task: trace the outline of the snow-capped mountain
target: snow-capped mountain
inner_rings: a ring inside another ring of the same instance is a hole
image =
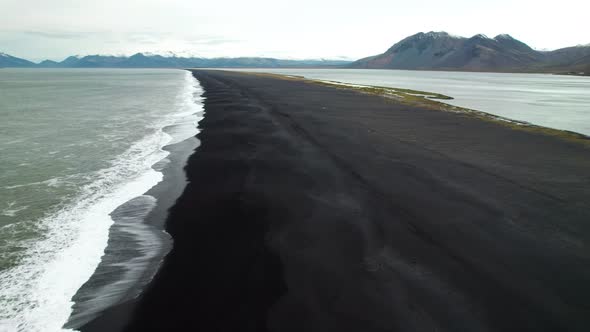
[[[181,54],[173,52],[144,52],[134,54],[130,56],[118,55],[102,55],[70,56],[63,61],[56,64],[52,62],[43,62],[38,66],[51,67],[98,68],[102,67],[117,68],[179,68],[202,67],[291,67],[314,66],[339,66],[348,64],[352,61],[338,60],[290,60],[256,57],[219,58],[187,57]]]

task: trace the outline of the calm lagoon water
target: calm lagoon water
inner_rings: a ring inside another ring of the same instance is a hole
[[[330,69],[244,69],[244,71],[256,71],[292,75],[298,75],[313,79],[329,80],[355,84],[405,88],[440,93],[453,97],[449,104],[478,110],[508,118],[538,125],[581,133],[590,136],[590,77],[583,77],[541,74],[480,73],[462,72],[388,70]]]

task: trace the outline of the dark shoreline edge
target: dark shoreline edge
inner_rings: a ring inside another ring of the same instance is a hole
[[[184,169],[188,159],[201,144],[195,135],[176,143],[167,145],[161,149],[170,152],[167,157],[151,166],[163,174],[163,180],[143,194],[125,203],[111,213],[114,222],[109,231],[109,240],[104,255],[92,276],[78,291],[73,299],[74,307],[73,313],[64,327],[78,330],[116,331],[123,329],[131,315],[131,311],[144,288],[148,287],[172,247],[172,239],[165,230],[165,223],[169,210],[183,191],[187,181]],[[156,202],[155,206],[145,215],[137,215],[137,210],[133,208],[133,202],[146,196],[153,197]],[[135,244],[139,240],[133,228],[137,228],[154,233],[150,237],[158,237],[159,241],[148,247]],[[103,306],[103,296],[107,298],[106,302],[114,301],[114,306],[109,306],[98,312],[92,306],[97,304]],[[137,277],[130,280],[121,274],[141,271]],[[139,266],[134,266],[134,258],[148,256],[149,259],[144,259]],[[109,283],[123,283],[123,287],[111,289]],[[166,133],[179,124],[174,124],[161,129]],[[140,223],[135,226],[123,220],[131,217],[131,223]],[[109,320],[105,327],[104,316]],[[126,226],[133,229],[125,230]],[[118,319],[111,319],[112,315]]]
[[[81,331],[118,331],[113,326],[120,317],[132,317],[125,331],[202,330],[237,331],[416,331],[421,330],[556,331],[585,331],[590,324],[586,300],[590,292],[589,226],[590,179],[585,176],[590,160],[586,146],[534,132],[520,131],[475,119],[392,102],[343,90],[257,75],[212,71],[194,71],[205,90],[205,116],[199,136],[203,144],[187,163],[189,185],[171,212],[169,228],[176,245],[153,282],[134,308],[125,305],[114,309]]]
[[[180,284],[193,281],[176,280],[179,283],[169,283],[168,279],[182,277],[185,262],[188,254],[186,247],[193,245],[200,239],[207,249],[214,250],[217,241],[221,241],[223,229],[217,230],[218,238],[211,238],[210,234],[202,233],[199,239],[183,236],[188,233],[182,229],[175,229],[174,225],[191,218],[215,219],[210,214],[218,214],[214,217],[247,225],[256,223],[257,214],[250,215],[248,220],[242,220],[243,215],[232,207],[237,198],[220,199],[214,196],[215,190],[203,192],[203,186],[218,187],[224,180],[217,178],[211,178],[208,173],[216,174],[217,165],[199,165],[198,160],[208,153],[217,153],[215,144],[224,139],[211,141],[206,133],[209,123],[217,121],[220,116],[218,111],[216,118],[208,115],[198,124],[201,130],[196,136],[201,143],[190,157],[184,169],[187,173],[188,181],[183,193],[169,212],[167,217],[166,230],[172,236],[174,244],[155,277],[138,299],[125,302],[110,308],[97,318],[79,329],[84,332],[101,331],[175,331],[186,330],[183,321],[158,318],[162,313],[159,308],[154,312],[143,313],[144,307],[164,305],[171,314],[192,310],[176,300],[183,295],[174,296],[170,294],[176,291],[184,294],[184,289],[178,288]],[[240,310],[234,318],[239,317],[248,322],[249,329],[259,331],[265,324],[265,314],[269,306],[267,302],[274,302],[273,289],[283,287],[280,277],[260,280],[256,299]],[[260,224],[247,231],[250,236],[242,239],[247,242],[253,241],[250,252],[241,252],[239,246],[244,243],[233,243],[235,257],[226,258],[239,264],[249,253],[255,256],[262,255],[261,259],[271,267],[266,272],[280,273],[280,264],[276,255],[269,253],[264,243],[265,225]],[[217,296],[217,290],[209,289],[210,284],[225,282],[229,288],[234,282],[231,274],[224,280],[223,275],[203,273],[201,286],[193,285],[204,292],[215,292],[208,295],[210,300]],[[202,261],[207,262],[209,266],[217,264],[220,271],[228,262],[214,257],[207,257],[207,251],[195,251],[195,256],[200,255]],[[195,190],[197,195],[202,195],[203,205],[212,204],[216,206],[200,210],[198,206],[190,207],[186,206],[195,195]],[[204,109],[206,114],[212,110],[207,105],[218,96],[208,91],[207,87],[201,84],[204,89]],[[217,308],[221,310],[216,317],[213,312],[207,314],[211,326],[224,320],[221,315],[225,308]],[[227,321],[237,332],[244,326],[243,321]],[[225,294],[231,296],[232,292],[239,293],[243,287],[239,286],[226,291]],[[167,283],[174,289],[158,290],[158,284]],[[144,322],[143,317],[157,318],[156,322]],[[268,286],[271,279],[278,283],[274,286]],[[220,195],[226,194],[221,187]],[[189,267],[187,272],[196,273]],[[227,202],[229,209],[223,208]],[[200,279],[196,274],[194,279]],[[193,229],[190,234],[195,234]]]

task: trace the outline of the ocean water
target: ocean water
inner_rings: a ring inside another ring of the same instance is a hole
[[[328,80],[356,84],[404,88],[441,93],[455,98],[445,103],[482,111],[507,118],[531,123],[537,125],[590,135],[590,77],[584,77],[542,74],[481,73],[463,72],[389,70],[330,69],[244,69],[244,71],[257,71],[291,75],[297,75],[312,79]]]
[[[0,69],[0,331],[60,331],[72,313],[72,298],[89,279],[100,263],[109,239],[109,230],[117,218],[120,231],[138,235],[133,243],[139,248],[144,245],[146,258],[150,252],[166,249],[169,240],[164,232],[141,224],[142,220],[156,204],[156,198],[144,194],[161,181],[169,152],[164,147],[184,141],[197,133],[197,123],[202,116],[201,87],[189,72],[181,70],[148,70],[102,69],[98,70],[58,69]],[[80,298],[92,302],[92,294],[83,294]]]

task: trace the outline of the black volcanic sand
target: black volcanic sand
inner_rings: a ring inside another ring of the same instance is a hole
[[[186,168],[190,184],[170,212],[167,228],[175,244],[159,273],[132,311],[127,331],[590,331],[590,148],[582,144],[462,115],[405,106],[384,98],[304,82],[243,73],[201,70],[193,72],[205,89],[205,118],[201,123],[201,145],[191,157]],[[132,306],[125,305],[111,310],[82,331],[113,331]]]

